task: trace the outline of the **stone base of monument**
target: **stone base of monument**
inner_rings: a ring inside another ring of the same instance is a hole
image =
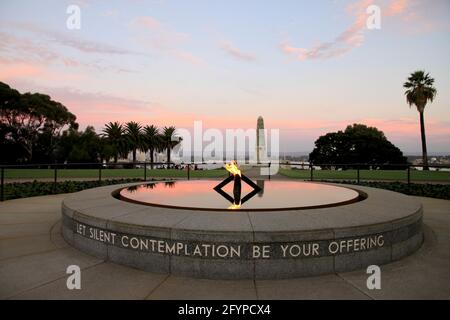
[[[402,194],[384,190],[357,186],[351,186],[365,196],[363,201],[325,208],[317,208],[300,210],[236,211],[215,211],[156,207],[121,201],[114,196],[122,188],[134,185],[126,184],[85,190],[68,196],[62,203],[63,235],[68,243],[86,253],[116,263],[152,272],[163,273],[210,279],[267,279],[300,277],[362,269],[374,264],[379,265],[400,259],[412,253],[420,247],[423,241],[422,222],[422,205],[417,200]]]

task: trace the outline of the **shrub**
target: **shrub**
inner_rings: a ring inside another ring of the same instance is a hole
[[[135,178],[136,179],[116,179],[97,181],[65,181],[56,183],[56,185],[52,182],[41,182],[37,181],[29,182],[24,182],[6,183],[4,187],[4,199],[7,200],[29,197],[54,194],[71,193],[80,191],[86,189],[102,186],[117,184],[136,182],[143,181]]]
[[[358,185],[377,188],[385,189],[414,196],[418,196],[436,198],[450,200],[450,185],[446,184],[412,183],[409,186],[407,183],[399,182],[388,182],[366,181],[361,181],[359,184],[355,181],[346,181],[324,180],[320,180],[324,182],[341,183],[353,185]]]

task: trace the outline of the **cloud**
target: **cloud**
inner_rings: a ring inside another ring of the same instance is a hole
[[[158,20],[150,16],[141,16],[134,19],[130,22],[130,26],[134,28],[137,33],[136,40],[142,45],[159,54],[166,54],[184,62],[194,65],[198,65],[203,64],[203,60],[182,47],[189,41],[190,37],[188,34],[174,31],[169,27]]]
[[[408,5],[409,0],[395,0],[393,1],[392,1],[385,12],[385,14],[389,16],[396,15],[404,13]]]
[[[157,102],[141,100],[114,94],[99,92],[88,92],[69,87],[50,87],[33,85],[33,91],[44,92],[50,95],[54,100],[62,103],[73,113],[77,116],[77,120],[82,126],[93,125],[97,129],[101,129],[106,122],[113,121],[117,121],[121,122],[130,121],[134,119],[140,119],[144,114],[150,118],[154,117],[159,108]],[[19,88],[23,91],[27,91],[27,89]]]
[[[354,20],[351,26],[344,31],[331,42],[322,42],[309,49],[305,48],[300,48],[292,46],[286,41],[281,43],[281,48],[284,53],[294,56],[297,59],[302,61],[306,60],[327,59],[341,56],[362,44],[364,40],[364,31],[366,23],[366,8],[373,3],[373,0],[363,0],[352,4],[347,7],[347,11],[352,15]]]
[[[154,18],[149,16],[141,16],[132,21],[132,25],[147,28],[153,30],[160,30],[162,26],[161,27],[161,23]]]
[[[339,57],[362,45],[365,39],[367,14],[366,10],[371,4],[379,5],[373,0],[360,0],[347,6],[346,11],[353,19],[353,23],[333,40],[328,42],[321,42],[310,48],[296,47],[290,44],[288,40],[282,41],[280,45],[282,52],[300,61],[311,60],[321,60]],[[416,29],[429,31],[437,27],[438,24],[433,17],[427,17],[429,10],[437,10],[427,7],[440,7],[442,11],[448,10],[448,1],[444,0],[437,0],[433,1],[433,6],[430,6],[425,3],[414,0],[389,0],[381,5],[381,11],[382,19],[387,18],[400,17],[403,22],[408,25],[408,29],[412,30],[411,24],[421,22],[421,27]]]
[[[48,69],[49,65],[58,63],[67,67],[74,67],[80,64],[72,59],[61,55],[51,48],[33,40],[8,34],[4,32],[0,32],[0,76],[5,80],[31,77],[39,77],[45,79],[55,78],[55,74]]]
[[[255,56],[245,53],[244,53],[233,45],[231,42],[223,42],[220,46],[221,49],[229,55],[238,60],[245,61],[252,61],[256,60]]]
[[[302,130],[306,133],[311,133],[311,136],[317,136],[333,131],[344,130],[346,126],[355,123],[366,124],[364,125],[375,127],[382,131],[388,136],[400,140],[403,138],[418,138],[420,143],[420,125],[417,118],[409,118],[392,119],[370,118],[357,118],[345,120],[339,120],[333,121],[320,119],[286,120],[271,120],[271,127],[289,131],[297,131]],[[431,119],[427,120],[427,134],[431,137],[447,136],[449,143],[450,141],[450,122]]]
[[[365,118],[358,118],[343,120],[332,121],[320,119],[308,119],[274,120],[266,121],[266,126],[280,129],[280,142],[284,149],[291,150],[295,146],[303,151],[311,151],[313,147],[313,143],[318,137],[327,133],[345,129],[348,124],[359,123],[369,126],[375,127],[384,132],[387,138],[401,149],[404,153],[415,153],[420,151],[420,125],[417,118],[409,118],[397,119]],[[442,152],[447,151],[450,144],[450,122],[433,119],[427,119],[427,133],[430,152]]]
[[[106,17],[115,18],[119,16],[119,12],[116,10],[108,10],[104,12],[101,15],[101,16]]]
[[[164,25],[156,19],[152,17],[148,16],[142,16],[132,20],[130,24],[139,34],[138,38],[144,46],[159,50],[168,50],[178,46],[184,43],[189,39],[189,35],[171,30],[170,28]]]
[[[204,63],[205,62],[201,59],[188,52],[179,51],[175,53],[177,57],[178,58],[183,61],[187,62],[193,65],[199,65]]]
[[[35,79],[39,81],[46,80],[59,82],[64,81],[81,81],[86,77],[82,74],[68,71],[63,73],[52,71],[47,65],[28,61],[14,60],[7,58],[0,57],[0,81],[12,81],[14,82],[26,79]]]
[[[44,71],[42,67],[33,64],[25,63],[6,64],[4,60],[0,59],[0,66],[1,80],[3,81],[16,78],[22,78],[35,77],[41,75]]]
[[[67,53],[62,54],[58,52],[57,48],[52,47],[50,44],[45,45],[37,39],[31,39],[23,37],[18,37],[12,34],[8,34],[4,32],[0,32],[0,64],[18,64],[18,67],[23,69],[23,65],[40,65],[43,71],[45,66],[54,65],[61,65],[70,68],[78,68],[82,67],[102,72],[114,72],[118,73],[129,72],[136,72],[133,70],[115,66],[108,63],[101,59],[96,59],[92,61],[85,61],[67,56]]]
[[[199,115],[188,111],[180,112],[172,110],[169,106],[162,106],[154,101],[146,101],[109,93],[99,92],[86,92],[67,87],[41,87],[28,83],[12,82],[11,85],[22,92],[27,92],[31,86],[33,91],[44,92],[50,95],[53,99],[62,103],[72,112],[77,115],[77,120],[82,127],[93,125],[99,132],[104,126],[105,122],[114,121],[125,122],[133,120],[146,124],[153,124],[159,126],[174,125],[178,128],[192,128],[194,121],[202,119],[204,130],[211,128],[216,128],[221,130],[235,128],[254,128],[256,121],[256,117],[234,117],[225,112],[214,115]],[[346,126],[355,123],[360,123],[376,127],[385,133],[389,140],[404,150],[420,150],[420,126],[417,117],[412,116],[398,119],[366,118],[356,118],[344,120],[327,120],[319,118],[298,118],[292,117],[288,119],[266,117],[266,127],[270,129],[280,129],[281,144],[286,144],[288,149],[301,147],[308,151],[312,149],[314,141],[321,135],[339,130],[344,130]],[[427,123],[427,133],[432,150],[443,151],[450,142],[450,122],[437,119],[428,118]],[[24,68],[23,70],[15,69],[19,72],[34,74],[40,70]]]
[[[71,33],[65,33],[41,27],[37,25],[25,23],[13,23],[12,26],[27,32],[39,35],[45,38],[49,41],[60,45],[72,48],[85,53],[107,54],[114,55],[139,55],[140,53],[97,41],[91,41],[79,38]]]
[[[68,87],[44,87],[39,89],[52,95],[66,102],[75,102],[80,105],[102,105],[102,107],[95,110],[97,111],[112,112],[121,111],[125,112],[142,111],[149,111],[148,106],[153,104],[149,101],[140,100],[122,97],[101,92],[87,92]],[[124,108],[124,106],[131,106],[128,108]],[[90,108],[82,107],[86,110]]]
[[[80,63],[70,58],[63,58],[63,62],[66,67],[77,67],[81,64]]]
[[[439,30],[449,30],[448,17],[448,13],[450,10],[450,2],[447,0],[433,0],[431,6],[427,1],[413,0],[392,0],[384,10],[384,15],[388,17],[395,17],[401,18],[396,21],[404,22],[400,26],[403,30],[410,34],[419,34],[431,32]]]
[[[25,52],[29,60],[30,59],[36,61],[50,62],[60,58],[59,54],[51,50],[46,46],[42,45],[30,40],[25,38],[21,38],[8,34],[4,32],[0,32],[0,50],[3,57],[7,56],[12,57],[12,60],[17,61],[21,61],[21,57]]]

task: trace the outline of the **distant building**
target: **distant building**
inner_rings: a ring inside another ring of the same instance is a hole
[[[260,115],[257,120],[256,137],[256,145],[257,163],[259,163],[265,160],[266,158],[266,147],[265,142],[264,125],[264,121],[263,119]]]
[[[136,161],[138,162],[142,162],[146,161],[146,154],[143,152],[139,150],[137,150],[136,153]],[[132,162],[133,161],[133,157],[132,152],[129,152],[128,156],[127,157],[128,162]]]

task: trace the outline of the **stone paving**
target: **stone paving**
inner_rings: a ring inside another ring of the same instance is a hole
[[[114,264],[85,254],[69,246],[61,236],[61,201],[67,195],[53,195],[0,202],[0,299],[450,299],[450,201],[426,198],[420,198],[424,205],[425,241],[421,249],[409,257],[381,267],[382,273],[381,290],[368,290],[366,286],[367,275],[364,270],[313,277],[283,280],[207,280],[182,277],[165,274],[150,273]],[[66,286],[66,267],[73,264],[79,265],[82,270],[82,290],[68,290]]]

